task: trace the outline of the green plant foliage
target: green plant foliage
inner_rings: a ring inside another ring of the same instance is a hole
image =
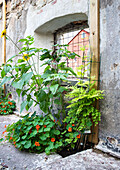
[[[1,99],[4,95],[3,91],[3,87],[1,85],[0,88],[0,97]],[[1,84],[1,80],[0,78],[0,82]]]
[[[44,151],[48,154],[55,151],[59,150],[63,147],[70,147],[74,148],[76,143],[80,136],[86,129],[90,129],[93,123],[97,124],[100,120],[100,112],[94,107],[95,101],[103,98],[103,92],[99,90],[95,90],[93,87],[94,83],[88,82],[89,81],[84,82],[83,80],[84,76],[89,69],[89,62],[80,66],[78,74],[75,73],[72,68],[66,66],[66,59],[74,59],[76,56],[81,57],[74,53],[69,52],[66,45],[61,46],[57,44],[55,46],[56,50],[51,50],[40,48],[33,48],[34,38],[29,36],[24,39],[18,40],[23,44],[21,49],[12,41],[19,50],[19,54],[16,55],[10,58],[5,65],[3,63],[1,73],[2,80],[0,84],[0,88],[1,86],[8,82],[16,89],[18,96],[26,97],[26,100],[21,103],[21,107],[20,111],[21,113],[24,109],[29,110],[33,106],[39,105],[40,110],[41,109],[45,116],[39,116],[35,113],[31,116],[27,115],[17,122],[7,127],[7,139],[19,149],[22,150],[26,150],[30,152],[36,152],[40,153]],[[69,76],[74,76],[80,78],[78,82],[75,86],[70,86],[68,79]],[[41,64],[40,69],[44,69],[43,74],[39,75],[39,73],[36,68],[38,60],[42,61],[42,66]],[[58,108],[55,114],[52,113],[54,104],[56,104]],[[84,56],[84,60],[88,60],[87,56]],[[63,86],[62,83],[69,85]],[[8,104],[4,104],[6,109],[7,105]],[[13,65],[13,60],[17,60],[15,61]],[[8,39],[11,40],[9,36]],[[82,50],[84,51],[84,47]]]
[[[30,115],[28,114],[21,119],[17,122],[11,125],[8,125],[7,129],[5,130],[8,132],[7,136],[7,140],[12,143],[20,150],[27,150],[30,152],[35,152],[40,153],[45,151],[47,153],[45,154],[50,154],[50,152],[54,152],[63,145],[62,144],[61,139],[59,139],[60,133],[60,132],[58,129],[58,123],[53,120],[51,120],[51,117],[46,115],[46,116],[43,117],[41,114],[41,116],[37,116],[35,112],[32,116],[28,116]]]
[[[15,101],[11,100],[6,99],[8,98],[3,98],[1,99],[0,100],[0,115],[5,115],[13,113],[14,109],[15,111],[16,105]]]
[[[63,62],[63,58],[68,59],[65,57],[71,58],[73,59],[77,54],[71,52],[67,50],[67,46],[62,46],[56,45],[56,51],[46,49],[29,47],[34,43],[34,38],[30,36],[29,36],[24,39],[18,41],[23,43],[21,50],[15,43],[16,47],[20,50],[19,54],[14,56],[9,59],[5,65],[3,65],[1,73],[2,81],[0,84],[1,86],[8,82],[15,88],[18,95],[20,98],[20,95],[25,96],[27,100],[22,103],[20,111],[21,113],[24,109],[29,110],[29,109],[33,104],[37,105],[38,104],[40,108],[43,112],[47,114],[47,113],[51,114],[53,104],[53,100],[55,97],[60,98],[58,103],[56,99],[55,104],[61,105],[61,113],[65,113],[65,109],[63,103],[62,85],[61,84],[62,81],[68,81],[68,76],[72,75],[76,76],[76,73],[70,68],[66,67],[66,62]],[[36,60],[39,60],[38,59],[44,63],[40,67],[41,70],[43,66],[45,67],[44,71],[42,75],[39,75],[39,73],[36,69]],[[13,65],[13,60],[15,60],[16,59],[15,65],[14,63]],[[64,88],[65,91],[68,88]],[[33,95],[30,94],[32,93]]]
[[[67,108],[69,109],[66,118],[62,121],[70,124],[75,124],[74,129],[76,132],[80,132],[84,133],[84,131],[90,129],[94,122],[95,126],[100,121],[100,117],[101,115],[99,111],[95,108],[95,104],[96,100],[103,99],[103,91],[97,90],[91,87],[95,84],[87,81],[83,83],[83,81],[81,84],[81,80],[74,86],[70,87],[70,92],[66,95],[67,101],[68,99],[68,104]]]

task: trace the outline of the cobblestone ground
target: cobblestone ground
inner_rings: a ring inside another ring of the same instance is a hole
[[[9,170],[15,170],[13,169],[20,170],[120,170],[120,160],[103,153],[97,150],[87,150],[68,157],[64,158],[57,154],[53,154],[48,156],[44,153],[40,154],[35,154],[31,153],[21,152],[9,143],[5,142],[7,143],[4,143],[0,144],[0,169],[2,170],[4,165],[6,165],[6,169]],[[1,138],[1,133],[5,130],[4,126],[16,121],[19,120],[19,117],[15,115],[10,115],[8,116],[0,116],[0,136]]]

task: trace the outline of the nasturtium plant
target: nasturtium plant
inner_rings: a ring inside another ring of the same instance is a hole
[[[5,97],[1,98],[3,99],[0,98],[0,115],[7,115],[13,113],[14,113],[16,106],[16,104],[14,100],[9,100]]]
[[[42,115],[36,115],[35,111],[30,117],[29,114],[28,114],[18,121],[17,122],[7,126],[6,131],[8,132],[7,136],[7,140],[13,144],[16,145],[14,146],[20,150],[27,150],[30,152],[35,152],[40,153],[45,151],[47,153],[45,154],[50,154],[50,152],[54,152],[59,148],[62,146],[62,140],[58,137],[60,136],[60,132],[58,129],[58,122],[56,122],[53,118],[53,116],[51,120],[51,116],[47,116],[47,115],[43,117]]]

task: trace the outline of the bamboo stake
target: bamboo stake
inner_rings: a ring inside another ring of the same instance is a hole
[[[7,29],[6,28],[6,2],[7,1],[3,0],[3,30]],[[3,40],[3,62],[5,65],[6,61],[6,38],[4,35]],[[4,95],[6,94],[5,91],[6,91],[5,84],[4,86]]]

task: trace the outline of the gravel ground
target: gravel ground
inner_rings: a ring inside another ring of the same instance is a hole
[[[17,170],[120,170],[120,160],[109,155],[103,153],[97,150],[91,150],[91,149],[81,152],[78,153],[65,158],[63,158],[59,155],[57,154],[53,154],[48,156],[44,153],[40,154],[35,154],[31,153],[21,152],[9,143],[5,141],[5,143],[0,144],[0,169],[12,170],[16,169]],[[15,115],[10,115],[6,116],[0,116],[0,138],[2,133],[5,129],[4,126],[16,121],[19,120],[19,117]],[[6,168],[3,166],[6,165]]]

